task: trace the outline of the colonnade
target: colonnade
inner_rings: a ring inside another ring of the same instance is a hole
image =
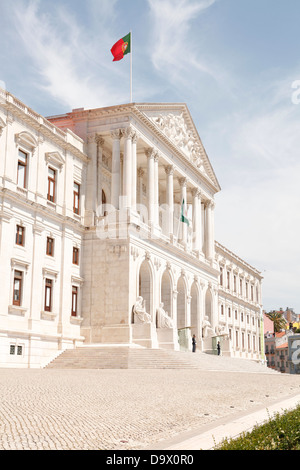
[[[175,177],[180,189],[179,199],[180,203],[180,211],[187,212],[188,199],[192,207],[192,218],[191,222],[193,236],[192,249],[210,260],[214,259],[214,200],[207,196],[173,165],[170,165],[154,147],[144,149],[144,154],[146,158],[146,166],[140,168],[137,156],[137,142],[139,137],[136,131],[130,126],[123,129],[116,129],[110,132],[113,140],[112,152],[111,204],[116,210],[129,209],[136,212],[142,204],[143,184],[146,183],[146,196],[147,222],[150,227],[159,228],[160,196],[159,169],[164,168],[166,180],[165,205],[166,209],[163,233],[168,236],[174,235],[174,195]],[[187,224],[183,223],[181,227],[180,241],[185,245],[187,241]],[[121,149],[121,139],[123,139],[123,153]],[[123,165],[121,165],[121,152],[123,156]],[[204,218],[202,214],[203,207]]]

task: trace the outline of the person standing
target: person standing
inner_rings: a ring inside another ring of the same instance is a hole
[[[197,345],[196,341],[196,338],[195,333],[192,338],[192,352],[196,352],[196,343]]]
[[[218,355],[220,355],[221,349],[220,345],[220,341],[218,341],[217,346]]]

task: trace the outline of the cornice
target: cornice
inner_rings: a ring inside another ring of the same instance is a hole
[[[5,91],[0,88],[0,106],[9,111],[27,123],[38,132],[42,134],[65,150],[68,151],[80,159],[87,163],[91,159],[82,151],[71,142],[72,140],[77,141],[78,145],[83,146],[84,142],[81,138],[68,129],[66,132],[61,130],[45,118],[34,111],[8,92]]]
[[[224,246],[219,243],[219,242],[215,241],[215,246],[216,254],[218,254],[219,253],[222,258],[227,258],[228,260],[228,256],[234,261],[232,262],[238,263],[245,270],[251,271],[251,272],[255,277],[260,279],[261,280],[264,278],[262,277],[261,272],[249,264],[244,260],[239,257],[239,256],[232,252]]]

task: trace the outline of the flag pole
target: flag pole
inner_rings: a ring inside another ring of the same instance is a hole
[[[133,100],[132,99],[132,63],[133,47],[132,36],[132,32],[130,29],[130,45],[131,49],[130,58],[130,102],[131,104]]]

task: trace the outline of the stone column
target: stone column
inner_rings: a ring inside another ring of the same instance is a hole
[[[87,140],[88,144],[88,154],[91,159],[87,167],[87,175],[86,196],[86,200],[85,205],[86,209],[85,214],[85,224],[90,226],[94,224],[94,217],[96,213],[97,205],[97,138],[97,134],[93,134],[88,136]]]
[[[137,172],[138,180],[138,202],[141,206],[143,203],[143,181],[144,171],[142,168],[138,168]]]
[[[199,208],[199,203],[201,204],[200,200],[199,202],[199,197],[200,193],[198,188],[193,188],[192,190],[193,202],[193,250],[197,251],[198,253],[200,250],[200,241],[199,222],[200,216],[201,216]]]
[[[96,134],[97,150],[97,194],[96,192],[97,200],[97,208],[101,208],[97,210],[98,215],[103,215],[104,211],[102,207],[102,188],[103,190],[102,183],[102,164],[103,152],[104,140],[101,135]]]
[[[158,167],[159,157],[157,153],[156,154],[154,158],[154,224],[159,227],[159,180]]]
[[[206,256],[211,262],[214,258],[214,228],[213,219],[214,203],[212,200],[208,200],[205,205],[206,217]]]
[[[174,167],[171,165],[165,167],[166,175],[167,175],[166,196],[166,202],[168,214],[167,219],[167,235],[173,235],[174,231],[174,184],[173,179]]]
[[[187,178],[184,177],[179,179],[179,183],[181,188],[181,200],[180,215],[180,219],[179,223],[181,224],[182,233],[180,239],[185,245],[187,242],[187,224],[183,222],[181,222],[182,208],[183,206],[183,211],[184,215],[186,215],[187,201]]]
[[[137,144],[138,136],[136,132],[133,134],[132,141],[132,196],[131,201],[132,209],[136,211],[137,195]]]
[[[112,163],[112,172],[111,195],[111,205],[115,207],[116,210],[119,210],[120,185],[120,145],[121,133],[120,129],[114,129],[111,133],[113,140]]]
[[[154,220],[154,163],[155,151],[153,148],[149,148],[146,152],[147,158],[147,188],[148,210],[148,221],[149,225],[153,224]]]
[[[123,180],[123,208],[130,208],[132,203],[131,194],[132,196],[132,144],[133,130],[129,127],[124,129],[123,134],[125,140],[124,143],[124,157]]]

